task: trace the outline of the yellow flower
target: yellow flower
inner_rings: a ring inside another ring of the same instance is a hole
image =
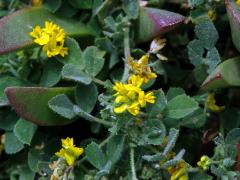
[[[47,55],[48,57],[52,57],[57,55],[61,55],[63,57],[68,54],[68,48],[64,46],[65,37],[65,33],[63,29],[62,29],[57,25],[51,22],[46,21],[45,23],[45,27],[43,28],[39,27],[41,26],[36,26],[30,34],[30,36],[34,38],[34,42],[42,46],[43,46],[43,50]]]
[[[197,162],[197,165],[203,169],[203,170],[207,170],[211,164],[211,160],[208,156],[204,155],[199,159],[201,160]]]
[[[0,155],[1,155],[4,149],[5,139],[5,135],[1,135],[0,138]]]
[[[32,6],[38,6],[42,5],[43,0],[32,0],[31,2]]]
[[[141,106],[141,107],[145,107],[147,102],[149,103],[153,103],[151,104],[155,103],[155,98],[156,98],[153,93],[154,92],[149,92],[145,94],[145,92],[143,91],[139,93],[139,96],[138,101]]]
[[[34,31],[30,32],[30,37],[31,35],[34,39],[35,38],[34,42],[40,45],[44,45],[48,43],[49,42],[49,38],[50,38],[49,34],[48,34],[44,32],[42,32],[42,30],[40,26],[36,26],[33,30]]]
[[[127,111],[131,114],[135,116],[139,114],[140,110],[140,107],[145,107],[147,102],[148,103],[155,103],[155,97],[152,92],[145,93],[141,88],[141,86],[143,82],[143,78],[137,75],[133,75],[128,79],[128,84],[124,84],[120,82],[116,82],[114,86],[113,85],[113,90],[118,91],[113,95],[116,96],[115,101],[115,103],[117,103],[116,107],[114,108],[114,112],[118,114]]]
[[[240,5],[240,0],[236,0],[236,4]]]
[[[62,144],[62,149],[60,149],[60,151],[55,153],[57,156],[62,158],[66,160],[67,164],[70,166],[72,166],[77,158],[84,152],[84,149],[82,148],[75,147],[73,138],[66,138],[61,140]]]
[[[140,108],[138,102],[136,102],[132,103],[130,106],[129,105],[127,109],[129,112],[130,113],[135,116],[139,114]]]
[[[129,77],[131,78],[128,79],[128,84],[130,84],[137,87],[141,87],[142,83],[143,83],[144,79],[137,75],[133,75]]]
[[[151,71],[151,69],[148,65],[149,56],[148,54],[143,56],[139,59],[141,60],[136,61],[131,57],[129,57],[128,62],[128,63],[130,67],[130,68],[134,74],[142,78],[144,83],[146,83],[150,80],[157,77],[157,75]]]
[[[188,180],[188,175],[187,170],[188,166],[186,162],[185,161],[181,161],[180,163],[173,167],[168,168],[169,175],[170,173],[171,175],[171,176],[170,180]]]
[[[127,104],[123,104],[119,106],[114,108],[114,112],[118,114],[125,112],[127,110],[128,106]]]
[[[215,11],[210,9],[208,12],[208,16],[212,21],[216,20],[217,15]]]
[[[215,94],[213,93],[209,93],[206,101],[206,104],[209,109],[214,112],[219,112],[225,109],[225,106],[220,106],[216,105]]]

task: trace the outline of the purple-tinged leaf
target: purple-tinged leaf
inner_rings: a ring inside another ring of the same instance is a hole
[[[137,42],[145,42],[151,40],[155,37],[161,34],[168,32],[173,29],[178,25],[184,22],[185,18],[185,17],[179,14],[167,11],[154,8],[142,7],[140,10],[137,29],[137,36],[136,38]]]
[[[39,125],[46,126],[64,125],[73,122],[73,120],[66,119],[58,115],[51,110],[48,106],[48,101],[50,100],[54,97],[59,94],[65,94],[69,96],[71,98],[73,98],[74,94],[74,89],[76,88],[53,88],[31,87],[10,87],[5,90],[5,92],[7,97],[10,104],[14,109],[19,116],[26,120],[31,121]]]
[[[202,85],[202,89],[206,90],[210,90],[212,89],[229,87],[234,86],[240,86],[240,57],[236,57],[225,61],[219,65],[217,67],[207,78],[203,83]]]
[[[238,51],[240,51],[240,35],[239,37],[240,31],[240,6],[236,4],[234,0],[225,0],[226,7],[229,20],[231,29],[232,37],[233,42]]]

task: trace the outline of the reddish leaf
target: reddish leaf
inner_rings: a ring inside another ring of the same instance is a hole
[[[31,121],[39,125],[46,126],[63,125],[68,124],[72,122],[72,120],[65,119],[54,113],[48,106],[48,101],[52,98],[59,94],[65,94],[73,98],[74,94],[74,88],[52,88],[32,87],[8,87],[10,88],[6,88],[5,92],[7,96],[9,102],[19,116],[26,120]]]

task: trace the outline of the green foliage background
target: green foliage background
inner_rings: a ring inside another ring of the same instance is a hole
[[[126,51],[130,48],[131,56],[137,59],[148,52],[151,41],[140,35],[145,33],[144,26],[139,26],[139,15],[141,8],[138,0],[45,0],[42,5],[44,10],[38,10],[37,15],[44,14],[61,23],[63,27],[67,27],[66,32],[68,36],[65,43],[69,50],[69,56],[48,58],[39,47],[28,44],[24,49],[8,53],[0,56],[0,134],[5,134],[4,152],[0,155],[0,179],[8,179],[15,180],[50,179],[53,172],[48,165],[59,159],[53,154],[61,149],[60,138],[73,137],[77,146],[86,149],[84,153],[67,172],[67,179],[167,179],[171,178],[166,168],[175,166],[183,161],[187,162],[188,179],[197,180],[217,179],[231,180],[239,178],[239,165],[240,151],[239,147],[240,131],[239,91],[238,87],[231,87],[240,85],[237,76],[224,75],[224,88],[215,87],[208,91],[202,89],[201,86],[205,79],[217,69],[221,72],[231,72],[236,75],[240,69],[232,70],[233,65],[218,67],[220,63],[230,58],[240,56],[232,41],[231,32],[224,2],[215,0],[150,0],[146,2],[148,7],[170,11],[184,15],[186,19],[184,23],[177,28],[160,36],[167,39],[167,45],[161,52],[164,56],[168,57],[168,61],[162,61],[152,54],[150,58],[150,65],[158,75],[157,79],[146,85],[145,90],[153,90],[156,97],[156,103],[147,105],[146,109],[137,118],[127,113],[117,115],[113,113],[113,83],[123,79]],[[20,9],[31,6],[28,0],[0,0],[0,16],[3,17]],[[8,26],[7,33],[13,37],[5,37],[8,42],[22,41],[28,40],[29,36],[17,38],[22,27],[15,22],[26,23],[21,15]],[[210,91],[216,93],[216,100],[218,105],[224,105],[225,109],[218,113],[213,112],[206,106],[206,100]],[[208,155],[213,161],[208,171],[204,171],[196,165],[202,155]],[[22,103],[26,109],[21,109],[16,113],[11,103]],[[213,22],[207,14],[210,10],[216,12],[216,18]],[[18,87],[43,87],[26,90]],[[32,122],[27,120],[26,112],[30,114]],[[176,156],[169,158],[168,155],[174,152]],[[38,20],[31,19],[32,23],[37,23]],[[237,83],[231,85],[232,79]],[[7,98],[6,94],[13,99]]]

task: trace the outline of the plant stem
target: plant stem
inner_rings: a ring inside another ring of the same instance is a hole
[[[95,117],[88,113],[84,111],[80,108],[78,106],[74,106],[74,108],[73,108],[75,113],[79,116],[82,117],[87,120],[92,122],[96,122],[103,125],[111,127],[112,125],[112,123],[99,118]]]
[[[102,86],[105,86],[105,82],[99,79],[93,77],[92,79],[93,81],[94,82]]]
[[[38,51],[37,56],[38,59],[36,59],[40,62],[41,55],[42,49],[42,47],[40,47]]]
[[[127,63],[129,56],[130,58],[130,52],[129,37],[129,27],[126,27],[124,30],[124,57],[125,55],[124,64],[124,70],[123,75],[121,80],[124,84],[127,80],[129,75],[129,70],[130,70],[128,65],[128,61]]]
[[[130,151],[130,163],[132,174],[132,180],[138,180],[136,174],[135,166],[134,157],[134,148],[131,148]]]

